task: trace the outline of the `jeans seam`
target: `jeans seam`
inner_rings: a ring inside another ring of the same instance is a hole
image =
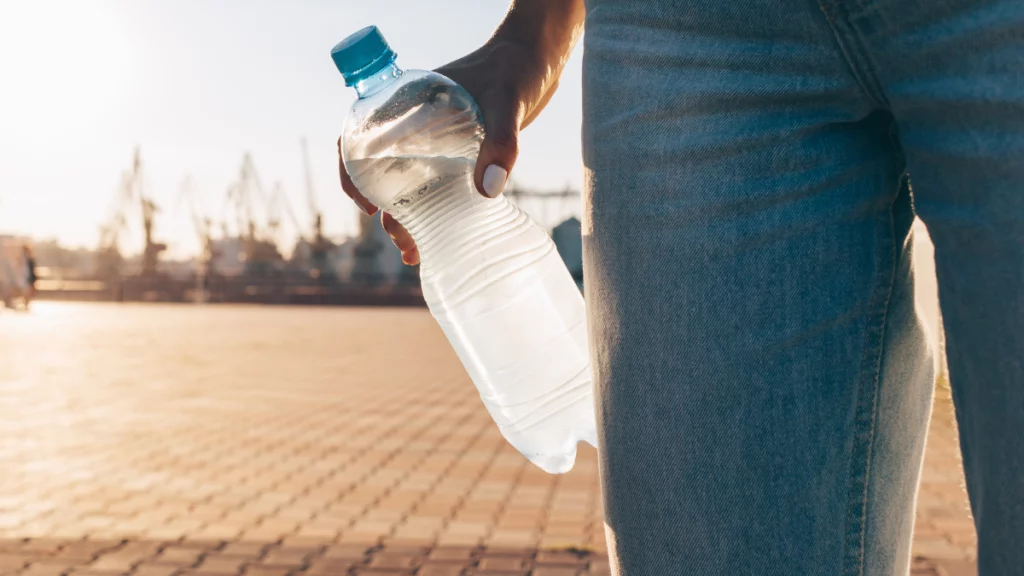
[[[818,4],[828,23],[840,52],[846,62],[851,74],[863,93],[877,105],[888,110],[890,104],[878,79],[878,69],[860,35],[849,20],[850,13],[842,0],[818,0]]]
[[[889,308],[894,287],[897,262],[895,255],[895,226],[893,210],[895,196],[884,215],[887,226],[883,226],[883,234],[880,239],[883,245],[879,266],[880,270],[865,326],[865,345],[862,359],[854,420],[854,441],[850,466],[850,489],[848,501],[846,536],[843,556],[844,576],[863,576],[867,523],[867,513],[871,468],[871,459],[875,437],[878,402],[884,344]]]
[[[855,44],[864,66],[871,85],[870,89],[875,100],[887,110],[891,108],[889,100],[879,76],[879,68],[861,32],[850,18],[850,14],[845,6],[840,8],[843,12],[845,24],[849,29],[849,35]],[[865,0],[861,5],[861,10],[857,15],[863,18],[868,12],[874,10],[874,4],[868,4],[869,0]]]

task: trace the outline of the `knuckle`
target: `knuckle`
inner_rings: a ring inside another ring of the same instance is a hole
[[[513,154],[518,151],[518,138],[514,129],[508,126],[498,126],[493,128],[487,134],[487,139],[490,145]]]
[[[381,218],[381,222],[383,227],[393,239],[397,240],[400,235],[401,235],[402,229],[399,223],[386,213],[384,213]]]

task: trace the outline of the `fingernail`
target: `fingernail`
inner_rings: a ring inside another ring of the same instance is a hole
[[[483,186],[485,194],[490,198],[494,198],[502,193],[505,186],[508,174],[507,170],[497,165],[491,164],[485,171],[483,179]]]

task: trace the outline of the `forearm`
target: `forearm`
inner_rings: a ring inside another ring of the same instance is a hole
[[[491,41],[512,41],[534,51],[537,56],[553,69],[561,71],[583,30],[585,11],[583,0],[513,0],[505,18],[496,31]]]
[[[585,9],[583,0],[513,0],[505,17],[488,44],[512,43],[522,47],[535,61],[536,79],[534,95],[526,105],[524,125],[530,123],[535,115],[544,107],[557,86],[562,72],[584,28]]]

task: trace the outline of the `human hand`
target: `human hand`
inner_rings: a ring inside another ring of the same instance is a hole
[[[501,194],[518,156],[519,133],[537,117],[555,92],[562,69],[582,29],[584,10],[582,0],[518,0],[513,6],[502,25],[492,38],[480,49],[435,70],[463,87],[473,97],[482,114],[485,134],[474,170],[474,183],[479,193],[491,199]],[[412,236],[389,213],[382,213],[381,223],[402,255],[403,262],[412,265],[419,263],[419,254]],[[338,167],[343,190],[367,215],[374,215],[378,210],[355,186],[345,168],[342,156],[342,141],[338,139]]]

